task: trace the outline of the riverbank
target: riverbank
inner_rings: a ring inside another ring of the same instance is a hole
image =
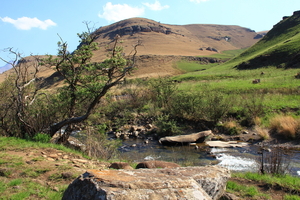
[[[107,169],[110,163],[109,161],[102,161],[90,159],[79,152],[74,151],[58,145],[38,143],[14,138],[6,138],[0,137],[0,146],[1,150],[0,159],[0,186],[1,198],[6,199],[50,199],[55,200],[61,199],[63,193],[69,184],[77,177],[88,169]],[[251,180],[249,178],[233,175],[228,182],[232,185],[230,181],[248,188],[256,188],[254,193],[239,190],[237,185],[234,189],[227,189],[228,192],[242,199],[282,199],[292,191],[299,190],[299,185],[294,185],[288,186],[290,192],[284,187],[278,187],[278,184],[271,185],[268,182]]]

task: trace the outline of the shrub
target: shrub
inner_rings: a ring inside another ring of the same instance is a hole
[[[160,108],[167,108],[169,104],[173,94],[174,94],[178,91],[176,83],[171,80],[173,79],[167,78],[159,78],[157,79],[153,79],[149,81],[149,91],[152,95],[151,99],[153,103],[155,103],[156,106]]]
[[[257,120],[257,117],[262,116],[264,115],[266,111],[265,111],[266,109],[264,105],[264,99],[265,95],[254,91],[252,92],[248,91],[250,95],[245,95],[242,97],[243,101],[242,105],[241,105],[243,108],[243,112],[246,119],[245,120],[246,124],[245,125],[251,126],[255,124],[256,123],[255,120]]]
[[[284,150],[278,147],[271,148],[270,151],[266,151],[266,147],[262,147],[261,157],[260,157],[258,161],[260,168],[260,172],[263,174],[268,173],[266,174],[279,175],[284,175],[288,172],[290,171],[290,161],[291,163],[292,152],[288,151],[289,150]]]
[[[181,133],[180,129],[177,125],[175,120],[174,119],[170,119],[169,115],[162,115],[157,118],[157,119],[154,123],[158,128],[158,132],[161,137],[167,136],[171,136],[180,134]]]
[[[108,141],[107,136],[104,132],[105,128],[105,126],[101,125],[103,126],[98,126],[96,130],[91,127],[87,127],[86,138],[84,142],[86,146],[86,152],[88,156],[99,159],[110,159],[115,158],[118,154],[118,149],[121,145],[121,141],[119,140],[109,140]]]
[[[216,123],[220,120],[227,114],[230,109],[232,105],[232,103],[230,97],[229,99],[227,94],[223,93],[220,91],[216,91],[210,90],[210,88],[209,87],[205,88],[204,86],[203,90],[203,94],[202,98],[204,98],[204,103],[202,107],[206,120],[212,121]]]
[[[300,121],[291,116],[282,116],[278,115],[280,116],[275,116],[274,118],[270,119],[270,129],[275,133],[276,133],[281,136],[288,139],[295,139],[297,135],[298,133],[299,135]]]
[[[48,143],[49,142],[51,138],[48,134],[38,133],[31,139],[34,141],[44,143]]]
[[[242,129],[242,128],[236,121],[232,120],[229,120],[227,121],[222,124],[218,126],[219,129],[226,134],[231,135],[236,135],[240,134],[240,133]]]

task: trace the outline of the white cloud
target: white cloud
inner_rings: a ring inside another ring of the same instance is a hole
[[[199,3],[208,1],[210,0],[190,0],[190,2],[192,2]]]
[[[114,22],[129,18],[136,17],[140,16],[144,14],[144,9],[142,6],[141,8],[137,7],[132,7],[126,4],[116,4],[114,5],[110,2],[108,2],[103,8],[103,14],[101,14],[97,15],[101,18],[103,18],[109,21],[113,21]]]
[[[162,6],[158,0],[156,0],[155,3],[152,4],[148,3],[144,3],[142,4],[146,6],[150,9],[156,11],[158,11],[169,8],[171,6],[167,5]]]
[[[32,28],[39,28],[45,30],[50,26],[56,26],[56,22],[55,24],[52,20],[48,19],[44,21],[42,21],[37,18],[33,18],[25,17],[19,18],[15,20],[11,18],[7,17],[1,18],[0,16],[0,19],[4,22],[10,23],[14,25],[17,29],[24,30],[29,30]]]

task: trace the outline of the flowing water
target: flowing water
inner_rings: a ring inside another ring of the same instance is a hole
[[[155,141],[150,141],[146,144],[143,140],[135,139],[131,139],[123,141],[123,146],[119,149],[121,153],[122,158],[136,162],[139,162],[147,160],[161,160],[178,163],[184,166],[193,166],[216,165],[222,166],[236,172],[247,172],[245,171],[257,172],[259,168],[258,161],[261,157],[261,155],[257,153],[260,151],[259,147],[252,145],[240,148],[211,148],[202,143],[198,144],[195,146],[164,146]],[[300,176],[300,151],[294,151],[291,160],[291,166],[292,166],[290,174],[297,176]]]

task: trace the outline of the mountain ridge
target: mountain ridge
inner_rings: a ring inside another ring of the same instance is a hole
[[[99,38],[95,41],[99,43],[100,50],[95,52],[94,61],[98,61],[104,58],[98,55],[105,53],[105,47],[109,45],[111,41],[116,35],[120,35],[123,41],[124,51],[128,55],[132,49],[131,48],[136,42],[138,40],[142,41],[144,48],[140,48],[138,54],[141,55],[146,55],[150,54],[155,55],[169,55],[192,56],[197,56],[199,55],[206,56],[226,50],[239,49],[249,47],[256,43],[261,38],[255,39],[258,33],[250,29],[234,25],[199,24],[175,25],[165,24],[144,18],[132,18],[123,20],[107,26],[101,27],[94,32]],[[212,51],[208,49],[214,49],[218,51]]]
[[[137,62],[137,70],[135,70],[133,75],[136,77],[147,77],[173,75],[178,74],[180,70],[174,69],[174,62],[178,61],[178,58],[182,56],[203,56],[208,57],[224,50],[239,49],[251,46],[261,39],[254,39],[259,34],[252,30],[243,27],[232,25],[200,24],[176,25],[165,24],[144,18],[129,18],[97,29],[92,33],[98,36],[97,41],[100,49],[94,52],[91,62],[101,62],[107,58],[108,50],[111,47],[113,39],[117,34],[121,36],[122,43],[121,44],[124,48],[124,55],[130,55],[133,46],[138,41],[142,41],[142,46],[138,47],[138,51],[137,55],[139,58]],[[55,72],[51,69],[43,69],[40,76],[45,78],[52,75]],[[0,83],[5,78],[7,74],[11,73],[11,70],[0,75]],[[152,62],[147,62],[148,58]]]

